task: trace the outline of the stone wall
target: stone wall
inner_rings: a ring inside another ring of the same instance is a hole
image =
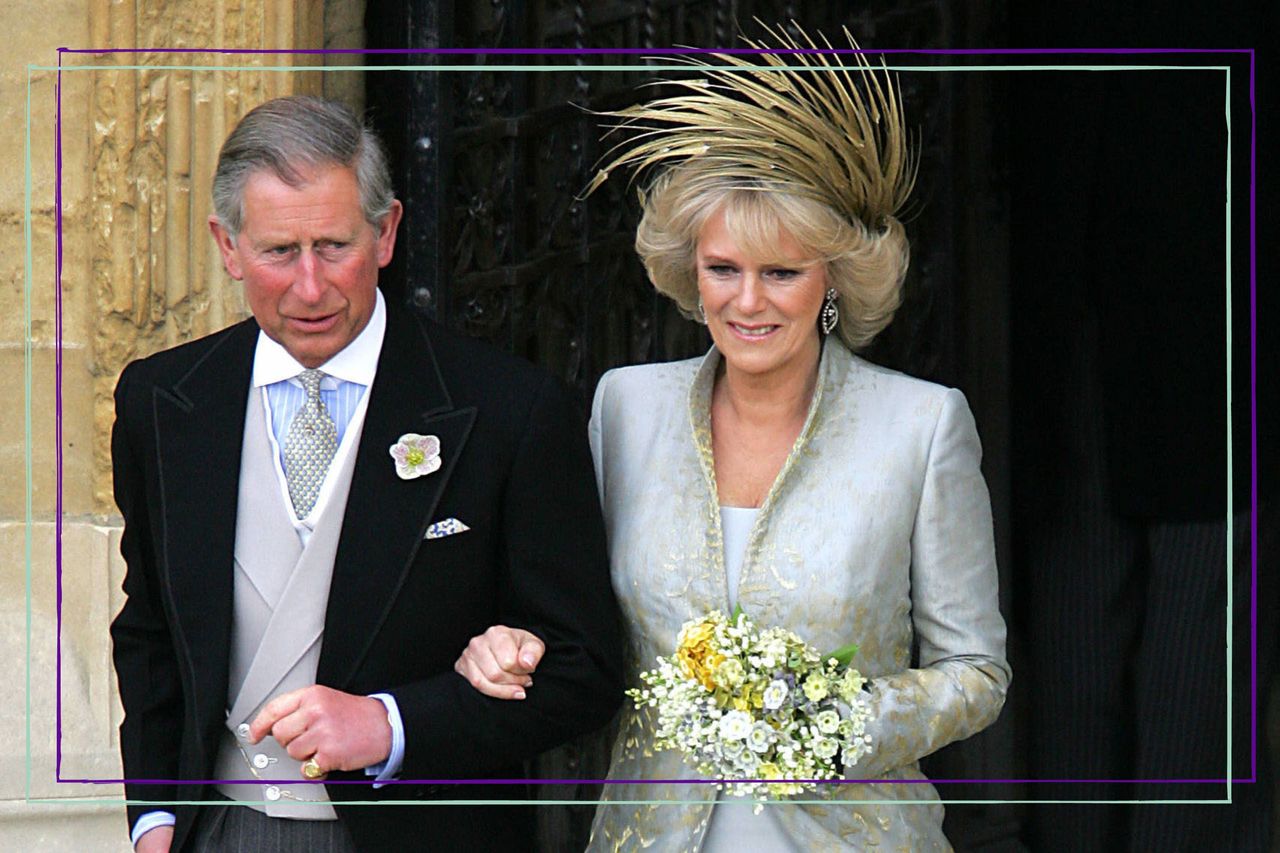
[[[128,850],[119,784],[74,784],[61,779],[119,779],[116,731],[121,717],[109,655],[108,623],[121,604],[120,522],[111,495],[109,448],[112,389],[122,367],[132,359],[227,325],[246,313],[239,287],[224,274],[207,231],[209,183],[220,143],[242,112],[270,97],[296,92],[325,93],[362,107],[363,83],[358,73],[297,70],[322,65],[323,56],[144,52],[136,48],[288,49],[363,46],[363,0],[8,0],[4,3],[7,63],[0,67],[0,116],[10,131],[0,137],[0,447],[0,657],[8,664],[0,709],[0,850]],[[126,53],[62,54],[61,86],[56,70],[59,48],[130,48]],[[61,102],[60,169],[55,125],[57,98]],[[61,175],[61,246],[56,217],[59,170]],[[60,494],[56,474],[59,448],[63,467]],[[58,283],[54,261],[61,252],[62,274]]]

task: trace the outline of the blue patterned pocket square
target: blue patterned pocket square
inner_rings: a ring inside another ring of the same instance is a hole
[[[424,538],[426,540],[442,538],[451,535],[468,531],[470,527],[461,521],[455,518],[449,518],[431,524],[427,529]]]

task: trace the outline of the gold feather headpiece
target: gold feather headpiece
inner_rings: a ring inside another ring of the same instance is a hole
[[[697,55],[678,58],[703,72],[706,78],[665,82],[685,91],[604,115],[624,119],[612,128],[639,131],[635,137],[610,149],[586,193],[594,192],[617,168],[633,167],[638,175],[699,158],[701,178],[726,178],[750,188],[791,193],[820,201],[847,218],[874,230],[901,210],[914,184],[917,163],[908,142],[897,83],[882,62],[879,71],[860,52],[847,62],[820,33],[823,49],[800,30],[807,44],[762,24],[778,47],[744,38],[753,49],[809,52],[759,54],[763,65],[738,55],[713,53],[714,64]],[[857,44],[846,27],[843,33],[856,51]]]

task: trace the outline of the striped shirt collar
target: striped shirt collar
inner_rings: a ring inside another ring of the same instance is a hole
[[[372,384],[386,328],[386,311],[383,296],[379,289],[376,293],[374,310],[366,326],[348,345],[318,368],[327,375],[339,380],[367,386]],[[279,344],[260,330],[256,347],[253,370],[253,387],[261,387],[293,378],[306,369]]]

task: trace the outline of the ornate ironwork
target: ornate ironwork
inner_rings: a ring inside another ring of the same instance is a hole
[[[702,351],[706,335],[650,290],[630,248],[637,208],[621,181],[584,200],[578,197],[601,150],[598,122],[583,109],[612,109],[638,97],[637,85],[653,77],[642,70],[604,71],[595,68],[614,57],[447,56],[476,70],[370,74],[369,101],[381,130],[390,139],[399,190],[407,209],[399,259],[384,277],[390,293],[450,325],[548,365],[587,396],[604,369],[619,363],[676,358]],[[598,48],[679,45],[736,46],[738,26],[755,29],[752,19],[787,22],[798,12],[794,3],[652,1],[591,3],[560,1],[456,4],[432,0],[412,0],[403,4],[370,4],[370,45],[402,46]],[[918,216],[907,225],[913,239],[913,260],[901,316],[870,352],[874,359],[922,375],[954,378],[954,333],[946,326],[953,288],[942,280],[953,267],[950,139],[955,119],[951,75],[907,73],[901,78],[909,114],[919,126],[923,149]],[[947,3],[925,0],[913,3],[870,3],[850,13],[844,2],[806,2],[804,26],[836,36],[845,24],[867,44],[924,45],[949,26]],[[568,70],[516,74],[508,70],[513,63],[568,66]],[[417,56],[428,67],[447,58]],[[644,58],[623,58],[640,67]]]

